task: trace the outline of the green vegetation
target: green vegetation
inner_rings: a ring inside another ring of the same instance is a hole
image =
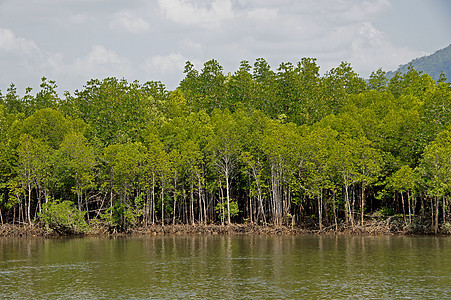
[[[85,220],[84,215],[87,213],[77,210],[73,202],[67,201],[60,202],[58,201],[53,201],[43,204],[41,212],[39,214],[40,219],[44,223],[45,227],[49,232],[54,230],[62,234],[78,234],[83,233],[87,231],[89,227]]]
[[[274,71],[264,59],[257,59],[253,66],[245,60],[234,74],[225,74],[216,60],[207,61],[199,71],[188,61],[185,68],[185,77],[175,91],[168,91],[161,82],[132,83],[114,78],[90,81],[80,90],[58,97],[55,82],[43,78],[40,90],[33,96],[29,88],[21,98],[12,84],[0,98],[0,214],[2,223],[31,224],[41,221],[47,228],[62,232],[85,232],[88,224],[104,224],[114,231],[126,231],[133,227],[157,224],[201,224],[242,222],[277,225],[311,223],[318,229],[346,224],[352,227],[365,224],[369,218],[399,217],[406,227],[413,228],[419,219],[427,220],[430,232],[449,232],[451,183],[451,87],[445,80],[436,81],[412,67],[388,80],[382,70],[373,73],[368,82],[358,76],[347,62],[321,76],[315,59],[305,58],[296,64],[283,63]]]

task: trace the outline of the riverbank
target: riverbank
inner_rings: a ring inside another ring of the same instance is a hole
[[[228,225],[210,224],[206,225],[200,224],[188,225],[184,224],[156,225],[144,226],[131,228],[124,232],[118,232],[98,223],[91,226],[89,230],[82,234],[76,235],[91,236],[143,235],[224,235],[231,234],[272,235],[290,235],[313,234],[336,234],[359,235],[428,235],[434,233],[429,220],[418,218],[408,225],[402,218],[391,217],[384,219],[370,220],[363,225],[339,224],[324,227],[320,230],[311,224],[304,224],[293,226],[261,225],[247,223],[243,224],[232,224]],[[50,236],[73,235],[69,233],[62,234],[55,231],[49,230],[38,224],[28,224],[18,225],[4,224],[0,226],[0,236]],[[451,235],[451,226],[448,222],[440,227],[439,235]]]

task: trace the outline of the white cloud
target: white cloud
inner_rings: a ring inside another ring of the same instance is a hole
[[[252,20],[255,21],[265,21],[277,19],[278,15],[277,9],[262,8],[258,8],[252,10],[247,13],[247,17]]]
[[[41,52],[34,41],[24,39],[20,37],[16,37],[12,31],[8,29],[0,28],[0,49],[15,53],[20,53],[29,55],[31,54]]]
[[[208,28],[211,27],[218,27],[223,21],[232,20],[234,16],[230,0],[223,0],[207,1],[210,5],[202,5],[206,1],[190,0],[158,0],[160,8],[165,16],[173,22],[189,25],[196,25]]]
[[[37,79],[43,76],[57,80],[57,84],[65,90],[73,91],[77,88],[81,88],[82,84],[91,79],[97,78],[101,79],[106,77],[131,78],[135,75],[133,72],[132,64],[127,58],[123,58],[114,51],[108,49],[104,46],[100,45],[93,45],[90,51],[84,56],[69,61],[65,58],[63,53],[44,53],[39,56],[33,55],[22,59],[25,63],[18,67],[25,73],[21,77],[22,79],[26,78],[28,87]]]
[[[90,76],[94,75],[94,77],[120,76],[129,75],[131,68],[131,64],[129,60],[118,55],[115,51],[107,49],[107,48],[101,45],[93,45],[91,51],[84,57],[76,59],[73,63],[62,66],[65,73],[74,73],[78,75]]]
[[[414,6],[407,0],[176,0],[145,1],[71,0],[64,1],[43,0],[45,4],[30,0],[0,0],[0,67],[0,89],[4,91],[11,81],[21,86],[34,85],[39,88],[40,77],[44,76],[56,80],[59,85],[71,91],[82,86],[86,80],[110,76],[124,77],[130,80],[160,80],[173,90],[183,77],[183,67],[186,60],[193,62],[198,68],[202,68],[203,63],[213,58],[218,60],[224,68],[224,72],[235,72],[241,60],[249,60],[252,64],[258,56],[265,58],[275,70],[281,62],[297,62],[303,57],[317,57],[322,72],[339,65],[341,61],[349,61],[357,72],[364,76],[380,67],[391,71],[398,66],[426,53],[418,50],[430,51],[449,44],[449,32],[439,28],[450,28],[447,16],[423,14],[425,7],[434,7],[446,11],[446,6],[437,4],[436,0],[421,5],[422,10]],[[418,18],[408,19],[406,11],[424,15],[424,23],[416,26]],[[430,43],[433,38],[436,44]]]
[[[200,50],[203,48],[202,44],[198,42],[192,41],[194,40],[184,39],[182,42],[183,47],[186,47],[191,49]]]
[[[183,72],[185,64],[188,59],[180,53],[173,52],[167,55],[157,55],[148,57],[140,67],[141,70],[144,75],[145,81],[150,80],[160,81],[171,89],[175,89],[183,77]]]
[[[369,22],[365,22],[357,29],[352,42],[350,61],[359,68],[361,75],[366,77],[369,76],[372,71],[376,71],[376,68],[381,68],[387,71],[394,70],[401,64],[407,63],[409,61],[413,58],[425,55],[426,53],[419,51],[411,50],[406,47],[396,47],[392,45],[385,34],[378,30]]]
[[[178,53],[172,53],[163,57],[159,55],[147,58],[144,63],[142,67],[149,73],[161,73],[179,71],[183,71],[184,64],[187,60],[182,54]]]
[[[130,12],[122,12],[115,14],[109,24],[110,28],[118,30],[125,30],[131,33],[138,34],[145,33],[149,31],[150,27],[149,23],[145,20]]]
[[[91,21],[91,19],[87,14],[83,13],[77,13],[79,14],[74,14],[70,16],[67,20],[70,23],[77,25],[79,25],[87,23],[89,21]]]

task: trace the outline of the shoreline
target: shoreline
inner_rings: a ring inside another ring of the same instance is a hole
[[[399,222],[390,222],[390,218],[385,220],[375,220],[368,222],[364,226],[358,225],[352,226],[348,224],[343,224],[327,226],[322,230],[303,224],[294,226],[278,225],[260,225],[247,223],[241,224],[219,225],[221,224],[188,224],[174,224],[162,225],[158,224],[131,228],[124,232],[111,231],[107,226],[95,226],[88,231],[82,234],[68,233],[59,233],[55,231],[49,231],[38,224],[25,224],[21,225],[17,224],[6,224],[0,225],[0,237],[48,237],[71,236],[87,237],[92,236],[126,236],[149,235],[155,236],[160,235],[313,235],[317,234],[321,235],[326,234],[358,236],[376,236],[393,235],[416,236],[426,235],[433,236],[449,236],[451,232],[442,232],[435,234],[428,229],[427,225],[420,224],[413,224],[400,226]]]

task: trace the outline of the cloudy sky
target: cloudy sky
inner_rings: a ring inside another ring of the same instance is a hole
[[[451,1],[445,0],[215,0],[0,0],[0,90],[4,94],[12,81],[20,94],[28,87],[32,87],[36,93],[42,76],[56,81],[59,93],[81,89],[88,80],[113,76],[143,82],[150,80],[160,80],[171,90],[175,89],[184,76],[183,71],[186,60],[192,61],[199,70],[206,61],[213,58],[218,60],[226,73],[237,71],[240,61],[247,60],[253,64],[256,58],[264,57],[275,70],[281,62],[297,62],[303,57],[316,57],[323,73],[345,61],[350,62],[356,72],[365,77],[380,67],[387,71],[392,70],[414,58],[432,53],[451,44]]]

